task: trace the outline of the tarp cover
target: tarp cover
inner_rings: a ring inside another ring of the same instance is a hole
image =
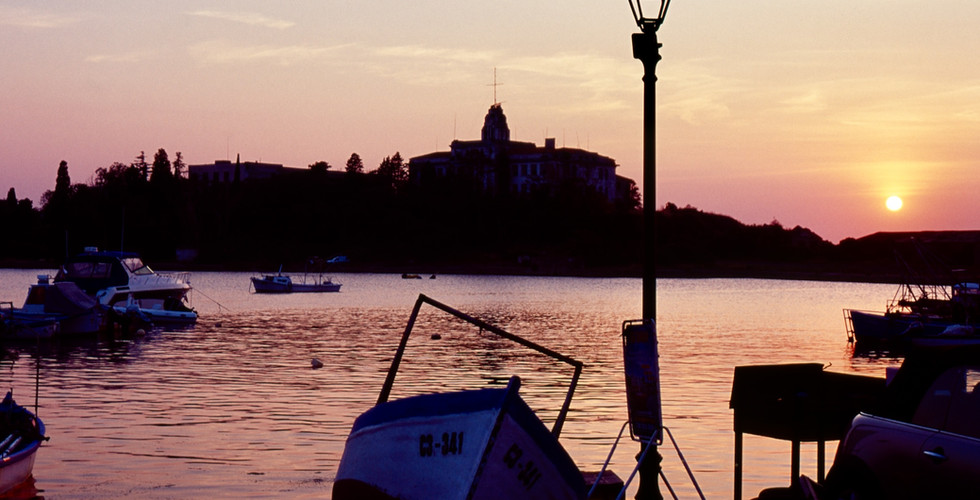
[[[71,282],[56,282],[44,287],[44,308],[46,312],[66,314],[70,315],[77,314],[90,310],[98,304],[95,299],[88,295],[75,284]]]

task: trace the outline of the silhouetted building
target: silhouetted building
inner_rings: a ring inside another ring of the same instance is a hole
[[[616,162],[611,158],[578,148],[556,147],[554,138],[547,138],[543,147],[530,142],[512,141],[506,119],[500,103],[491,106],[486,116],[480,140],[468,141],[453,140],[449,152],[436,152],[409,159],[409,175],[412,182],[422,185],[441,179],[451,179],[466,182],[487,193],[528,194],[534,192],[554,193],[561,185],[568,183],[590,186],[612,203],[624,190],[622,186],[617,190]],[[620,178],[621,183],[629,180]]]
[[[227,160],[218,160],[211,164],[188,165],[188,178],[211,183],[228,183],[242,181],[249,179],[265,179],[291,171],[299,171],[306,170],[286,167],[280,164],[276,164],[257,162],[241,162],[239,157],[234,162]]]

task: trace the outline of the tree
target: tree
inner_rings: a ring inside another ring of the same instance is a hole
[[[187,169],[187,167],[183,160],[182,154],[179,150],[176,154],[176,157],[173,163],[173,176],[176,178],[182,178],[184,173]]]
[[[390,182],[393,187],[396,187],[408,180],[408,172],[400,153],[396,152],[393,157],[385,157],[377,169],[374,173]]]
[[[17,204],[17,200],[15,190],[12,186],[8,191],[6,200],[9,207],[14,208]]]
[[[71,181],[68,170],[68,165],[66,161],[62,160],[59,165],[57,172],[55,191],[55,196],[59,198],[65,199],[69,196],[71,185]]]
[[[160,148],[154,157],[150,181],[162,181],[173,178],[171,167],[167,152],[162,148]]]
[[[115,182],[123,182],[128,171],[131,171],[138,176],[138,171],[136,167],[118,162],[114,162],[109,168],[100,167],[95,171],[95,185],[98,187],[104,187]]]
[[[363,173],[363,162],[360,156],[354,151],[346,163],[345,172],[349,174],[359,174]]]
[[[130,164],[137,169],[143,179],[147,181],[149,172],[148,169],[148,165],[146,162],[145,152],[141,151],[139,155],[136,157],[136,161],[134,163]]]
[[[631,212],[638,211],[642,206],[642,199],[638,188],[636,182],[630,179],[624,179],[627,187],[625,196],[617,197],[616,202],[617,209],[624,212]],[[677,209],[675,205],[673,209]]]
[[[320,173],[324,173],[332,167],[328,162],[324,161],[319,161],[315,163],[308,166],[314,172]]]

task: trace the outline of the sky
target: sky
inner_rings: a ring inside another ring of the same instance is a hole
[[[642,64],[632,57],[631,34],[638,32],[627,0],[497,0],[489,3],[434,0],[363,2],[325,0],[259,1],[0,1],[0,190],[40,203],[41,195],[54,187],[59,162],[67,160],[72,183],[91,182],[95,169],[132,161],[143,150],[149,159],[160,148],[192,165],[236,158],[302,167],[324,160],[340,170],[353,152],[360,154],[368,171],[397,151],[405,158],[448,149],[452,139],[478,139],[485,114],[495,99],[501,102],[514,140],[542,143],[551,136],[561,146],[584,148],[616,159],[618,174],[642,182]],[[807,227],[831,242],[881,231],[980,229],[974,198],[980,189],[977,161],[980,156],[980,29],[980,3],[973,0],[919,0],[694,2],[672,1],[659,35],[662,60],[656,68],[657,166],[655,197],[644,191],[645,202],[674,204],[731,216],[745,223]],[[903,198],[901,210],[886,210],[889,195]],[[656,12],[660,3],[644,3],[646,13]]]

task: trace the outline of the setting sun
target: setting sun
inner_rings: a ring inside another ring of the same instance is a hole
[[[894,212],[899,210],[903,207],[903,202],[901,198],[897,196],[890,196],[885,202],[887,209]]]

